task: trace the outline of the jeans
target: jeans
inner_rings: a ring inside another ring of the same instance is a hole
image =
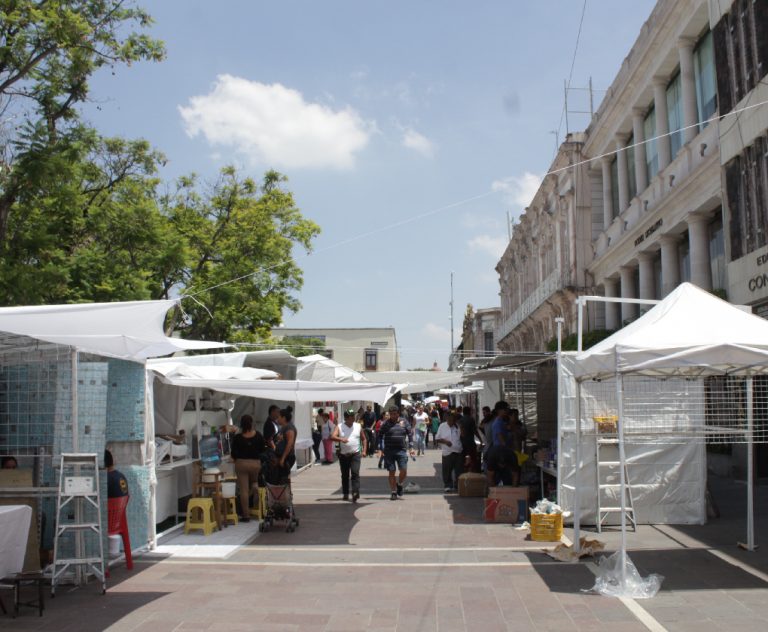
[[[320,454],[319,447],[321,443],[322,439],[322,433],[313,429],[312,433],[313,447],[313,451],[315,455],[316,460],[320,461]]]
[[[359,476],[361,461],[361,454],[359,451],[353,454],[338,454],[341,473],[343,495],[348,497],[350,490],[350,475],[351,473],[352,493],[359,495]]]
[[[425,432],[416,428],[415,434],[416,432],[416,449],[418,453],[423,453],[425,450]]]
[[[442,460],[442,475],[444,486],[447,488],[457,489],[458,485],[458,478],[462,471],[462,454],[457,452],[452,452],[447,455],[443,455]]]

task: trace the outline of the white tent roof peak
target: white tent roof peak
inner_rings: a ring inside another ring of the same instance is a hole
[[[166,313],[179,302],[175,300],[159,300],[155,301],[140,301],[9,307],[0,308],[0,331],[25,336],[52,343],[70,346],[82,351],[134,361],[143,361],[150,357],[161,356],[184,350],[227,347],[225,343],[173,338],[166,336],[163,327]]]
[[[683,283],[659,303],[638,319],[591,348],[576,355],[576,375],[581,378],[612,375],[616,372],[652,375],[691,375],[768,372],[768,321],[745,311],[689,283]]]
[[[363,382],[368,381],[362,374],[320,354],[314,354],[297,358],[298,363],[296,376],[298,380],[333,382]]]

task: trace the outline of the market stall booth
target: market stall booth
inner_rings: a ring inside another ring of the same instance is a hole
[[[0,308],[0,455],[15,458],[19,468],[5,471],[0,482],[0,502],[14,504],[20,501],[32,507],[35,544],[34,551],[51,549],[58,475],[54,467],[61,453],[86,452],[102,455],[106,446],[110,445],[120,470],[127,477],[131,498],[128,508],[128,519],[133,547],[139,547],[149,542],[148,514],[154,481],[153,448],[145,443],[146,434],[152,434],[152,414],[147,405],[145,358],[182,351],[224,347],[221,343],[178,339],[165,336],[163,325],[166,313],[176,306],[176,301],[134,301],[130,302]],[[101,517],[106,520],[106,493]],[[100,487],[106,489],[104,476]]]
[[[587,351],[561,357],[560,429],[562,449],[559,463],[561,503],[574,511],[575,540],[578,544],[581,521],[601,522],[601,510],[611,508],[622,529],[621,554],[626,561],[626,532],[632,521],[702,522],[704,518],[705,444],[745,444],[747,449],[747,549],[754,549],[753,496],[754,444],[768,442],[768,387],[768,322],[726,302],[686,282],[641,317]],[[615,460],[606,461],[609,481],[596,474],[604,469],[595,451],[606,441],[615,448]],[[604,500],[600,493],[613,488],[613,496]]]

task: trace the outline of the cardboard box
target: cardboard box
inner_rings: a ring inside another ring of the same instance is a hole
[[[459,496],[464,497],[485,497],[487,488],[487,480],[485,475],[478,473],[464,473],[459,476],[458,481],[458,488]]]
[[[484,518],[486,522],[507,523],[515,524],[527,520],[529,490],[528,486],[518,487],[506,486],[502,487],[490,487],[488,491],[488,497],[485,501],[484,512]]]

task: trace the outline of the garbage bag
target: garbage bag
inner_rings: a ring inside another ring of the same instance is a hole
[[[645,599],[654,597],[660,589],[664,577],[657,574],[652,574],[645,578],[641,577],[635,566],[628,556],[626,556],[625,574],[622,573],[622,559],[621,550],[611,555],[602,558],[598,564],[598,573],[593,591],[607,596],[624,597],[639,599]]]

